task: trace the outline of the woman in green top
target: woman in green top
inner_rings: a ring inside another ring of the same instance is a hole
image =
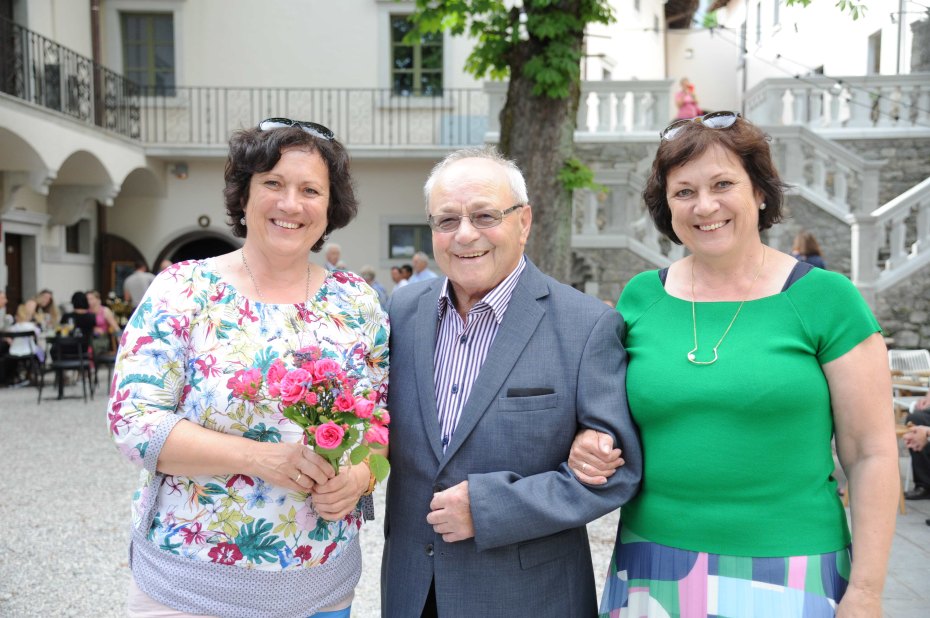
[[[657,228],[674,243],[683,244],[691,253],[664,270],[644,272],[629,281],[617,305],[627,324],[624,344],[629,354],[627,389],[631,412],[640,429],[644,452],[642,491],[622,509],[615,551],[601,605],[602,616],[775,616],[779,617],[878,616],[894,524],[898,478],[886,351],[877,321],[854,286],[842,275],[814,268],[764,244],[759,233],[780,220],[784,187],[773,165],[766,135],[736,113],[720,112],[672,124],[664,132],[643,197]],[[582,482],[599,482],[615,465],[613,456],[598,454],[598,435],[592,431],[579,436],[569,462]],[[832,473],[831,436],[835,433],[840,458],[850,482],[855,560],[851,560],[850,534]]]

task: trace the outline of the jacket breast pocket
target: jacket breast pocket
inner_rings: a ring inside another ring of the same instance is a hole
[[[558,406],[560,397],[558,393],[549,393],[551,394],[517,397],[502,397],[497,400],[501,410],[510,411],[528,411],[552,409]]]

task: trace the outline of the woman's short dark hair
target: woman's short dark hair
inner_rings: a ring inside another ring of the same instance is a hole
[[[671,213],[667,198],[667,179],[669,171],[696,159],[713,146],[718,145],[737,155],[752,184],[753,189],[762,192],[766,208],[759,212],[759,231],[767,229],[782,219],[783,194],[788,185],[782,182],[772,160],[768,137],[762,130],[743,118],[739,118],[733,126],[723,129],[708,128],[697,122],[688,123],[672,139],[661,142],[643,193],[645,203],[657,229],[676,244],[682,244],[672,227]]]
[[[81,309],[89,309],[89,305],[86,294],[80,291],[76,291],[78,292],[74,292],[71,298],[71,303],[74,310]]]
[[[327,211],[327,225],[323,235],[312,247],[312,251],[319,252],[331,231],[345,227],[357,214],[358,205],[349,168],[349,157],[343,146],[336,140],[329,141],[315,136],[298,127],[294,126],[265,131],[255,128],[237,131],[231,136],[224,176],[225,180],[224,197],[227,215],[235,237],[247,236],[247,228],[239,221],[244,215],[249,196],[250,181],[253,175],[270,171],[279,161],[283,150],[294,148],[319,153],[328,168],[329,178],[329,203]]]

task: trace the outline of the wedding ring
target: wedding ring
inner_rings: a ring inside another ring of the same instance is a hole
[[[586,462],[583,462],[581,468],[581,472],[585,474],[587,473],[587,469],[588,465]]]
[[[298,484],[303,475],[302,472],[299,472],[298,476],[294,479],[294,482]]]

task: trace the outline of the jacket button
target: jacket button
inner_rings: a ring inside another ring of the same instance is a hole
[[[427,544],[425,548],[426,553],[429,557],[434,555],[434,549],[433,544]]]

